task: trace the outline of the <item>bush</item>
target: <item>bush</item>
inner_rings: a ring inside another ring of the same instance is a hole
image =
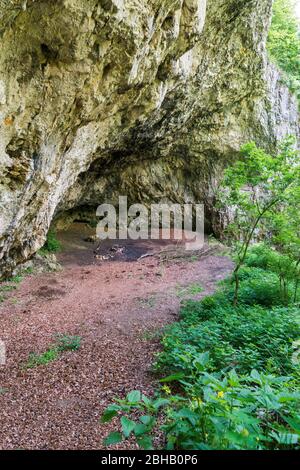
[[[297,289],[299,282],[299,263],[296,256],[294,257],[289,254],[281,253],[271,248],[264,244],[257,244],[250,248],[244,263],[248,267],[258,269],[245,269],[240,272],[240,279],[253,278],[252,288],[254,296],[258,297],[257,302],[263,305],[286,304],[298,301],[298,294]],[[270,299],[270,289],[266,289],[266,284],[275,283],[272,289],[271,297],[275,297]],[[277,277],[277,284],[275,280],[274,275]],[[261,288],[258,286],[261,282]]]
[[[259,268],[246,268],[241,268],[239,275],[240,277],[240,283],[239,300],[241,304],[253,306],[254,305],[259,305],[269,307],[273,305],[284,305],[286,302],[282,295],[278,277],[275,273],[269,271],[265,271]],[[234,298],[234,292],[233,279],[229,281],[229,285],[226,294],[228,301],[232,303]],[[293,296],[293,293],[291,289],[289,296],[291,300]]]
[[[300,394],[295,392],[289,378],[262,374],[254,370],[247,376],[240,376],[233,370],[218,376],[200,370],[196,380],[184,379],[185,395],[171,395],[169,388],[165,387],[166,395],[150,399],[139,391],[131,391],[124,400],[119,400],[105,410],[101,420],[104,424],[121,413],[121,432],[112,432],[105,441],[106,445],[115,444],[134,436],[139,446],[145,449],[153,449],[153,437],[163,414],[165,419],[161,429],[165,435],[165,448],[169,450],[176,449],[207,450],[226,450],[299,449],[300,423],[297,404],[300,398]],[[134,419],[130,418],[134,412]]]
[[[257,306],[253,307],[225,308],[219,305],[215,310],[207,309],[199,301],[198,310],[200,316],[198,322],[193,311],[192,322],[186,309],[191,309],[191,304],[184,308],[184,320],[169,327],[163,339],[163,352],[158,355],[155,365],[155,369],[171,374],[184,371],[192,374],[197,372],[197,357],[206,351],[210,351],[210,361],[206,370],[213,371],[233,368],[242,373],[249,373],[253,367],[260,371],[264,370],[281,374],[290,373],[294,368],[291,360],[293,352],[292,342],[297,340],[300,335],[299,321],[297,317],[298,312],[296,308],[274,308],[270,310]],[[207,311],[210,319],[205,320],[205,311]]]
[[[252,246],[249,250],[246,256],[244,263],[246,266],[251,267],[259,268],[265,270],[267,270],[272,262],[274,254],[274,250],[267,245],[263,243],[259,243]]]

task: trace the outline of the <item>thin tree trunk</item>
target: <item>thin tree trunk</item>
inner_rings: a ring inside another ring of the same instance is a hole
[[[239,288],[239,284],[240,284],[238,272],[240,268],[240,266],[238,270],[234,272],[235,284],[234,300],[233,303],[235,307],[238,305],[238,300]]]
[[[300,280],[298,277],[295,284],[294,297],[294,299],[293,300],[295,304],[297,302],[298,292],[298,291]]]

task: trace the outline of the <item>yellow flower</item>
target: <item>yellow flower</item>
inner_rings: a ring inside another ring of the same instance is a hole
[[[224,399],[224,392],[223,391],[219,391],[217,395],[217,397],[222,399],[223,397]]]
[[[162,387],[162,389],[166,394],[170,395],[171,393],[171,389],[166,385]]]
[[[241,432],[241,433],[244,437],[248,437],[249,435],[249,431],[248,430],[244,428]]]

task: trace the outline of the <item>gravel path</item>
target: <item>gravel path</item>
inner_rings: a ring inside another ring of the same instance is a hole
[[[109,430],[109,426],[99,426],[99,419],[105,407],[117,396],[124,396],[129,390],[137,388],[150,394],[155,383],[149,370],[155,353],[159,350],[159,340],[149,338],[149,332],[153,332],[176,320],[182,295],[178,296],[179,287],[198,282],[205,288],[201,296],[213,292],[216,282],[226,276],[232,266],[228,257],[210,256],[197,261],[174,260],[162,265],[157,257],[149,257],[138,261],[110,260],[94,263],[91,256],[84,256],[82,250],[78,256],[84,263],[76,263],[76,249],[61,256],[64,267],[62,272],[27,276],[15,292],[10,293],[4,303],[0,304],[1,339],[5,341],[7,349],[7,365],[0,367],[0,449],[101,449],[103,438]],[[65,352],[55,361],[43,366],[25,370],[22,366],[27,360],[30,352],[43,352],[51,345],[57,333],[79,335],[82,339],[81,348],[76,352]]]

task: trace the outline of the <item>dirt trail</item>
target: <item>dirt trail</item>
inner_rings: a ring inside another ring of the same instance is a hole
[[[149,338],[149,332],[153,332],[176,319],[181,301],[185,294],[184,287],[198,282],[204,288],[198,298],[213,292],[216,282],[225,277],[232,267],[229,258],[211,255],[201,259],[174,259],[162,264],[158,257],[148,257],[137,260],[142,254],[152,250],[157,251],[167,247],[161,242],[125,242],[120,246],[105,245],[103,249],[109,256],[99,253],[95,259],[94,251],[97,245],[84,240],[89,238],[89,231],[83,236],[82,227],[73,226],[72,230],[61,236],[65,251],[59,256],[64,268],[62,272],[28,276],[0,307],[1,339],[5,341],[7,349],[7,365],[0,367],[0,449],[103,449],[102,440],[110,428],[99,426],[99,419],[104,409],[115,396],[124,396],[129,390],[137,388],[151,394],[155,381],[149,370],[154,356],[159,349],[159,340]],[[56,333],[79,335],[83,341],[78,352],[64,352],[59,359],[44,366],[26,370],[21,367],[28,359],[30,352],[43,352],[52,344]]]

